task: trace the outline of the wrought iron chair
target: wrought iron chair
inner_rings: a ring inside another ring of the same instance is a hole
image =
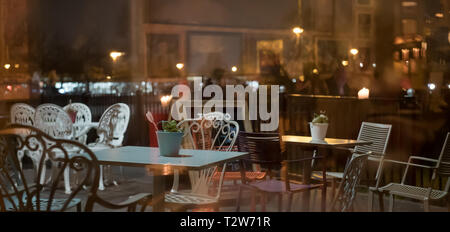
[[[200,206],[205,207],[211,207],[218,211],[218,203],[222,189],[223,177],[225,172],[226,164],[221,167],[217,166],[197,171],[189,171],[189,176],[191,189],[179,191],[179,170],[174,170],[174,183],[171,191],[165,195],[165,203],[169,208],[176,209],[186,209]],[[186,140],[191,144],[193,149],[208,150],[231,150],[237,138],[239,131],[239,126],[237,122],[229,120],[231,115],[215,112],[203,115],[200,119],[191,119],[182,121],[178,125],[179,128],[184,128],[185,136]],[[220,173],[219,181],[216,184],[213,179],[217,172]],[[216,189],[209,188],[212,186],[217,187]]]
[[[331,205],[331,211],[337,211],[344,212],[353,211],[353,203],[356,197],[357,193],[357,189],[356,189],[359,184],[361,177],[363,171],[369,157],[368,153],[363,155],[356,155],[350,161],[346,168],[336,196],[335,196]]]
[[[278,196],[278,210],[283,211],[282,202],[282,196],[288,194],[288,202],[287,211],[290,211],[292,206],[293,195],[297,193],[308,191],[315,189],[322,189],[326,186],[322,184],[305,184],[305,178],[302,183],[296,181],[292,181],[289,174],[289,166],[296,164],[310,165],[312,160],[319,160],[323,157],[316,157],[294,160],[285,160],[285,154],[281,152],[280,141],[279,137],[270,140],[257,138],[247,137],[243,143],[240,143],[240,151],[247,151],[251,154],[249,159],[241,159],[241,170],[242,184],[240,185],[237,202],[237,206],[236,210],[240,212],[241,196],[244,189],[252,191],[251,207],[251,211],[255,210],[254,200],[255,196],[255,192],[261,194],[262,211],[266,211],[266,202],[268,194],[274,194]],[[245,174],[246,164],[256,164],[261,165],[261,168],[266,170],[267,174],[267,179],[248,182]],[[274,169],[280,169],[280,175],[275,175]],[[323,165],[323,173],[325,173],[325,165]],[[321,204],[326,204],[323,200]]]
[[[99,197],[97,193],[99,178],[99,166],[96,158],[92,151],[85,146],[75,141],[60,139],[56,139],[41,131],[31,126],[24,126],[15,124],[10,126],[8,133],[5,133],[0,136],[0,211],[39,212],[60,212],[70,210],[82,211],[83,205],[83,200],[86,200],[84,210],[91,212],[96,204],[112,209],[128,209],[128,211],[135,211],[138,205],[142,205],[141,211],[144,211],[151,198],[151,194],[138,194],[119,204],[115,204],[107,201]],[[33,151],[41,153],[37,175],[22,168],[17,158],[16,151],[23,149],[24,146]],[[81,174],[83,178],[70,194],[66,195],[59,190],[58,185],[64,170],[67,169]],[[51,160],[63,166],[56,175],[49,187],[44,189],[44,186],[39,180],[40,173],[45,169],[45,160]],[[87,189],[87,199],[82,198],[80,195],[83,186],[89,183],[91,187]],[[67,147],[72,149],[75,148],[80,152],[74,154],[68,151]]]
[[[352,153],[352,158],[359,154],[370,154],[369,160],[374,161],[380,161],[381,157],[383,157],[386,151],[392,127],[392,125],[382,124],[375,123],[363,122],[360,129],[357,140],[367,141],[373,143],[370,145],[357,146],[353,149],[345,149]],[[332,189],[331,193],[334,198],[336,189],[338,187],[337,182],[343,179],[344,172],[327,172],[326,180],[332,183],[331,187]],[[322,173],[318,172],[313,172],[312,178],[317,181],[322,181],[323,177]]]
[[[83,144],[86,144],[87,140],[87,134],[92,127],[92,114],[90,108],[86,105],[82,103],[71,103],[62,108],[67,112],[71,111],[76,113],[75,121],[73,122],[74,138],[78,141]]]
[[[36,108],[35,119],[35,127],[46,133],[51,136],[57,139],[64,139],[73,140],[73,124],[71,119],[67,113],[60,107],[56,105],[52,104],[42,104]],[[66,194],[71,194],[70,177],[70,169],[66,168],[64,172],[64,178],[65,190]],[[78,151],[75,149],[66,148],[67,151],[73,153]],[[41,153],[37,153],[36,160],[41,160]],[[55,164],[52,166],[53,172],[55,172],[55,168],[59,165]],[[43,177],[45,177],[45,167],[42,173]],[[55,155],[64,155],[60,152],[54,151],[58,153]]]
[[[380,204],[383,204],[383,194],[388,194],[390,201],[389,211],[393,212],[394,204],[394,197],[397,196],[419,200],[424,202],[424,211],[430,211],[430,201],[434,200],[438,200],[446,197],[450,198],[449,192],[450,184],[450,133],[448,133],[445,140],[444,145],[438,158],[439,159],[434,159],[416,156],[410,156],[407,163],[399,161],[384,159],[380,163],[378,172],[380,176],[383,171],[384,163],[388,162],[407,165],[403,175],[401,183],[390,183],[383,187],[379,187],[381,178],[379,178],[375,187],[370,188],[369,197],[369,209],[371,212],[372,208],[373,194],[378,192]],[[435,189],[431,187],[422,187],[410,185],[405,183],[408,172],[411,167],[427,168],[433,170],[433,174],[431,180],[432,184],[439,176],[443,177],[447,177],[447,181],[443,190]],[[418,164],[413,161],[425,161],[433,165],[428,165]],[[450,211],[450,199],[447,199],[447,203]]]
[[[99,121],[97,132],[98,138],[96,142],[88,145],[90,149],[95,151],[113,148],[121,147],[124,137],[124,135],[127,129],[130,118],[130,110],[128,105],[122,103],[118,103],[111,106],[104,112]],[[104,185],[103,174],[105,170],[101,164],[100,169],[100,176],[99,189],[104,190]],[[111,167],[107,165],[106,169],[106,173],[109,178],[112,178]],[[114,184],[117,185],[116,181],[112,180]],[[121,171],[123,176],[123,170],[121,166]]]
[[[35,109],[31,106],[27,104],[21,103],[17,103],[12,106],[10,112],[10,118],[11,124],[16,124],[34,126]],[[37,163],[33,157],[29,150],[27,150],[25,146],[24,149],[17,152],[19,160],[22,165],[22,160],[25,154],[29,154],[29,156],[32,160],[35,167],[37,167]]]

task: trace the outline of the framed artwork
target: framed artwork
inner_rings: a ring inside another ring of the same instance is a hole
[[[242,41],[241,34],[235,33],[226,33],[192,32],[188,34],[188,73],[191,75],[201,75],[210,74],[217,69],[221,69],[229,71],[235,65],[240,71],[240,67],[242,55]]]
[[[179,63],[180,58],[179,49],[179,36],[175,34],[147,34],[147,63],[148,73],[149,77],[177,77],[179,73],[177,67],[176,69],[176,64]]]
[[[258,72],[261,74],[270,74],[275,66],[281,64],[283,56],[283,40],[261,40],[257,42],[257,62]]]

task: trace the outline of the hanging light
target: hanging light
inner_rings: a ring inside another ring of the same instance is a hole
[[[299,35],[303,33],[304,31],[304,29],[300,27],[294,27],[292,31],[297,35]]]
[[[352,48],[350,51],[351,54],[355,56],[359,53],[359,50],[355,48]]]

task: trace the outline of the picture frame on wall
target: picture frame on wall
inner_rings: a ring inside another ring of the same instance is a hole
[[[216,70],[221,69],[230,72],[232,67],[237,67],[237,71],[241,69],[242,53],[242,35],[238,33],[210,32],[190,32],[188,35],[188,72],[190,75],[211,74]]]
[[[175,34],[147,34],[147,68],[149,77],[160,78],[176,77],[179,76],[179,71],[176,66],[180,59],[179,44],[179,35]]]

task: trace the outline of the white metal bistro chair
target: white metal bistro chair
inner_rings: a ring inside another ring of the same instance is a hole
[[[67,112],[71,111],[76,112],[76,115],[75,120],[73,124],[74,135],[74,139],[83,144],[86,145],[87,139],[87,134],[92,127],[92,114],[90,108],[86,105],[82,103],[73,103],[66,105],[63,109]]]
[[[127,129],[130,118],[130,110],[128,105],[122,103],[118,103],[109,107],[103,114],[100,119],[99,124],[97,128],[97,132],[98,138],[96,142],[88,145],[89,148],[95,152],[96,151],[113,148],[121,147],[124,137],[124,135]],[[99,190],[104,190],[103,172],[104,172],[102,164],[100,167],[100,175]],[[111,177],[110,168],[108,166],[108,176]],[[122,173],[124,171],[121,169]],[[114,180],[113,183],[116,184]]]
[[[437,159],[415,156],[410,156],[407,163],[399,161],[384,159],[381,162],[379,168],[379,175],[383,172],[384,163],[387,162],[407,165],[403,175],[401,183],[390,183],[383,187],[379,187],[381,177],[379,178],[375,187],[370,189],[369,196],[369,210],[372,210],[373,193],[375,192],[379,193],[381,205],[383,202],[383,194],[388,194],[390,201],[389,211],[392,212],[394,207],[394,197],[397,196],[424,201],[424,211],[428,212],[430,209],[430,201],[434,200],[438,200],[449,196],[448,192],[450,187],[450,133],[448,133],[445,140],[444,145],[438,158]],[[416,167],[425,168],[433,170],[433,174],[431,179],[431,183],[437,180],[438,176],[447,177],[447,181],[443,190],[435,189],[431,187],[422,187],[410,185],[405,183],[408,172],[411,167]],[[430,163],[431,165],[418,164],[413,161],[421,161]],[[450,199],[447,199],[447,203],[450,211]]]
[[[42,104],[36,108],[35,119],[35,127],[41,130],[48,135],[56,139],[60,139],[73,140],[73,124],[71,119],[67,113],[60,107],[56,105],[52,104]],[[71,194],[70,177],[70,169],[65,167],[64,176],[65,194]],[[66,150],[70,153],[77,153],[79,150],[67,147]],[[54,171],[57,166],[58,166],[58,162],[51,162],[53,163],[52,167]],[[55,156],[61,156],[65,154],[55,154]],[[40,161],[40,157],[35,157],[38,158]],[[58,153],[56,150],[54,152]]]
[[[368,154],[370,155],[368,159],[372,161],[380,161],[381,157],[383,157],[386,152],[387,147],[392,127],[392,125],[375,123],[363,122],[361,126],[357,140],[360,140],[368,142],[372,142],[372,144],[370,145],[357,146],[353,149],[345,149],[352,153],[352,158],[359,154]],[[327,172],[326,180],[332,182],[332,196],[334,197],[336,190],[337,186],[337,182],[343,178],[344,174],[343,172]],[[323,180],[321,172],[313,172],[313,179],[319,181]]]
[[[178,189],[179,175],[178,170],[174,170],[174,183],[171,192],[165,194],[165,202],[168,207],[173,208],[191,208],[197,206],[212,207],[217,210],[222,187],[223,179],[226,167],[226,163],[221,166],[216,166],[197,171],[189,171],[189,176],[191,185],[191,189],[181,191]],[[230,115],[217,112],[206,114],[198,119],[193,119],[185,120],[179,123],[177,127],[184,128],[185,138],[192,145],[192,149],[209,150],[221,150],[230,151],[235,143],[239,132],[239,126],[237,122],[230,120]],[[214,184],[213,178],[217,171],[220,173],[220,179],[217,185]],[[211,186],[217,187],[217,189],[212,189]]]
[[[12,106],[10,111],[10,118],[11,124],[16,124],[28,126],[34,126],[35,109],[31,106],[27,104],[23,103],[17,103]],[[32,160],[35,167],[37,167],[38,163],[31,153],[31,152],[27,147],[23,147],[23,149],[17,152],[20,163],[22,166],[22,160],[25,154],[29,154],[29,156]]]

